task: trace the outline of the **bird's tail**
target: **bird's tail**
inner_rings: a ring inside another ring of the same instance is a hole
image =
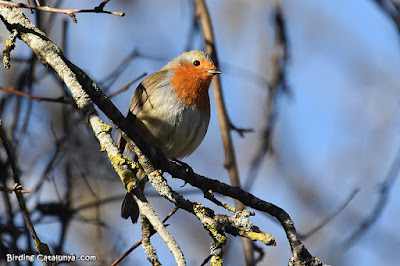
[[[139,208],[133,197],[132,192],[130,193],[126,193],[126,194],[122,203],[121,208],[121,217],[125,219],[127,219],[130,217],[133,224],[137,223],[137,222],[139,215]],[[146,181],[146,176],[143,170],[144,169],[140,169],[137,174],[138,185],[137,189],[140,189],[143,193],[145,185]]]

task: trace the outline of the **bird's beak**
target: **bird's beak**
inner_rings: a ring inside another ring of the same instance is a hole
[[[209,73],[214,74],[212,75],[221,74],[222,72],[218,70],[209,69],[205,70]]]

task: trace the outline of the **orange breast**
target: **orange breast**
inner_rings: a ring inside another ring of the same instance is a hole
[[[209,73],[202,68],[195,66],[191,64],[186,64],[188,65],[178,66],[171,69],[175,71],[173,76],[171,77],[170,81],[173,86],[174,90],[179,98],[187,105],[191,105],[195,104],[199,110],[204,111],[210,111],[210,104],[208,91],[212,77],[212,74]]]

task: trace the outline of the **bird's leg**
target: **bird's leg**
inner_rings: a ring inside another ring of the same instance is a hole
[[[189,165],[182,161],[177,159],[171,159],[175,162],[186,168],[185,170],[190,176],[194,175],[194,171],[193,170]]]

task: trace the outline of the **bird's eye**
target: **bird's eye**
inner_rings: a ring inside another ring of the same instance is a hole
[[[199,66],[200,65],[200,61],[198,60],[196,60],[192,63],[196,66]]]

